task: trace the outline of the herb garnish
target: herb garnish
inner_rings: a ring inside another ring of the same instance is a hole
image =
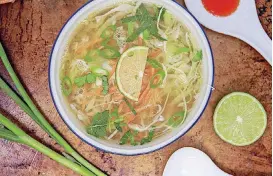
[[[136,146],[134,145],[138,145],[139,144],[135,141],[135,137],[138,133],[137,131],[133,131],[133,132],[129,130],[130,131],[128,131],[124,134],[120,140],[120,143],[118,144],[122,145],[126,144],[129,140],[130,142],[130,144]]]
[[[91,125],[87,128],[87,133],[94,136],[98,138],[106,136],[107,128],[109,121],[109,110],[98,113],[93,117]]]
[[[153,126],[151,130],[149,132],[148,136],[142,139],[140,143],[142,145],[146,144],[147,143],[151,142],[154,136],[155,131],[155,127]]]
[[[160,40],[166,41],[166,39],[165,39],[159,35],[156,22],[157,18],[155,16],[155,18],[150,15],[148,11],[145,7],[144,4],[141,4],[137,10],[136,15],[136,16],[127,17],[123,19],[122,20],[123,23],[126,23],[138,21],[140,22],[140,27],[137,29],[128,37],[127,42],[131,42],[135,40],[138,36],[146,30],[150,32],[149,33]]]

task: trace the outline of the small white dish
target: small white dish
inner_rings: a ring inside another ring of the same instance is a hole
[[[199,95],[194,106],[188,116],[183,125],[169,133],[145,145],[141,146],[118,145],[118,144],[96,138],[88,134],[85,128],[82,124],[70,110],[61,92],[61,85],[59,77],[62,58],[68,41],[72,33],[81,21],[82,21],[91,13],[99,9],[103,9],[106,7],[118,2],[125,2],[120,0],[97,0],[88,2],[77,11],[66,23],[60,32],[54,44],[50,58],[49,69],[49,85],[52,97],[56,108],[62,118],[69,128],[80,138],[87,143],[101,150],[116,154],[127,155],[136,155],[148,153],[162,148],[173,142],[186,133],[189,129],[193,127],[204,111],[208,103],[212,90],[214,79],[214,67],[213,58],[210,46],[206,36],[203,30],[199,24],[190,13],[177,3],[173,1],[159,0],[141,0],[144,2],[157,4],[165,7],[186,25],[192,33],[197,39],[198,44],[202,48],[204,57],[202,70],[203,74],[203,84]],[[127,2],[132,0],[126,0]]]
[[[207,155],[203,152],[199,150],[194,148],[187,147],[178,150],[171,156],[164,170],[163,176],[231,176],[223,171],[217,167],[209,157],[208,155]]]
[[[185,3],[190,12],[196,17],[198,21],[206,27],[214,31],[235,37],[240,39],[244,41],[250,45],[254,48],[267,60],[270,65],[272,65],[272,41],[265,32],[259,20],[257,13],[256,7],[255,0],[240,0],[239,6],[235,12],[230,15],[225,17],[221,17],[215,16],[210,13],[205,9],[203,5],[202,0],[185,0]]]

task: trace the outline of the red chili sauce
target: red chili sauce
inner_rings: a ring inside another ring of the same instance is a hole
[[[239,5],[240,1],[241,0],[202,0],[202,2],[206,10],[212,14],[216,16],[222,16],[222,17],[231,15],[232,13],[236,11]]]

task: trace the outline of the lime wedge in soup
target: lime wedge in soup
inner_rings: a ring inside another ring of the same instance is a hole
[[[254,97],[246,93],[236,92],[228,95],[223,98],[218,104],[214,114],[214,127],[216,132],[220,138],[229,143],[236,146],[244,146],[249,145],[253,143],[259,139],[263,134],[266,128],[267,124],[267,116],[265,111],[263,107],[259,101]]]
[[[121,93],[128,98],[135,101],[138,101],[141,90],[142,85],[142,81],[146,64],[148,52],[149,48],[141,46],[137,46],[129,49],[125,52],[122,55],[118,62],[116,70],[116,79],[118,87]]]

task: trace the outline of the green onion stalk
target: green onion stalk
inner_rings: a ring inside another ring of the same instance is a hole
[[[0,42],[0,56],[4,65],[13,81],[17,89],[19,94],[22,98],[22,100],[0,77],[0,88],[22,108],[39,126],[44,130],[63,147],[65,151],[80,163],[95,174],[96,175],[100,176],[104,176],[106,175],[94,166],[92,165],[78,153],[74,150],[66,140],[52,127],[35,105],[31,99],[22,85],[16,74],[13,69],[1,44]]]
[[[0,130],[0,137],[5,139],[23,144],[27,145],[32,148],[33,148],[42,153],[46,155],[65,166],[70,168],[76,172],[84,176],[96,176],[95,174],[83,166],[80,165],[70,160],[59,154],[47,147],[28,135],[22,130],[1,114],[0,115],[0,123],[6,128],[1,127]]]

